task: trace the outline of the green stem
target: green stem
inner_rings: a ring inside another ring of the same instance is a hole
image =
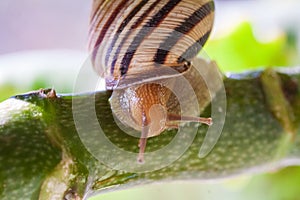
[[[200,126],[194,140],[181,157],[164,168],[147,172],[130,172],[118,169],[117,164],[114,169],[104,164],[105,160],[97,160],[94,153],[99,151],[106,159],[119,159],[110,148],[105,150],[103,140],[95,139],[99,124],[109,140],[119,148],[127,152],[138,152],[138,139],[126,134],[115,124],[108,100],[111,94],[104,92],[74,96],[60,96],[56,98],[46,90],[17,96],[0,103],[0,199],[7,199],[34,199],[53,198],[57,199],[70,198],[81,198],[110,189],[126,187],[137,184],[171,180],[187,180],[192,179],[205,180],[218,179],[255,171],[261,171],[279,167],[291,159],[296,160],[300,157],[299,123],[300,119],[300,72],[291,73],[287,70],[283,73],[277,73],[273,71],[259,72],[253,72],[242,75],[234,75],[224,80],[227,98],[227,106],[226,119],[221,136],[211,152],[205,158],[199,158],[198,154],[207,130],[208,126]],[[151,152],[160,149],[171,142],[176,135],[176,131],[170,129],[159,136],[149,139],[146,151]],[[78,130],[78,124],[74,123],[72,101],[81,108],[76,113],[85,119],[90,130]],[[171,155],[160,155],[154,160],[164,160],[170,158]],[[95,99],[96,107],[89,107],[85,102]],[[84,133],[86,141],[94,147],[84,147],[82,140]],[[93,121],[91,113],[96,108],[97,121]],[[210,116],[210,106],[202,114]],[[150,159],[146,157],[146,163],[159,164]],[[289,136],[291,132],[296,136],[290,141]],[[62,188],[54,193],[53,188]],[[276,91],[277,95],[273,95],[271,91]],[[194,123],[186,126],[195,127]],[[93,150],[93,155],[86,149]]]

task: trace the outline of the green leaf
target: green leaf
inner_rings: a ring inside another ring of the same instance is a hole
[[[272,41],[268,42],[262,42],[257,40],[253,32],[253,29],[250,23],[244,22],[239,25],[233,32],[228,35],[221,38],[209,40],[204,48],[211,59],[216,60],[218,64],[223,71],[229,72],[240,72],[246,70],[259,68],[263,66],[287,66],[290,64],[289,60],[289,56],[286,49],[287,39],[285,35],[282,35]]]

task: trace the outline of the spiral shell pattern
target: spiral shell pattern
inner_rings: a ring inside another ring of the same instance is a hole
[[[183,73],[190,67],[189,63],[197,54],[207,40],[212,28],[214,17],[214,4],[212,0],[94,0],[90,26],[89,48],[91,52],[91,58],[94,68],[98,74],[106,79],[107,88],[113,88],[117,85],[121,87],[125,87],[134,84],[157,79]]]

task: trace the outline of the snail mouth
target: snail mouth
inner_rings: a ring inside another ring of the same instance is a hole
[[[149,133],[148,137],[151,137],[159,135],[166,127],[167,115],[167,111],[163,106],[158,104],[153,104],[155,105],[152,105],[149,111],[150,121],[151,121],[149,125]]]

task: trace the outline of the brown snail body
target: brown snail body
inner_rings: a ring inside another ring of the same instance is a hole
[[[165,79],[170,79],[180,76],[191,69],[191,61],[201,49],[207,39],[212,28],[214,13],[214,5],[212,0],[118,0],[112,1],[94,0],[91,22],[89,46],[92,52],[92,61],[94,68],[106,81],[106,89],[117,91],[121,95],[115,95],[111,101],[113,111],[114,104],[119,104],[116,113],[117,117],[126,124],[141,132],[139,147],[140,151],[138,161],[143,162],[143,155],[145,150],[147,138],[158,135],[166,128],[176,128],[179,121],[195,121],[211,125],[211,119],[195,117],[181,116],[170,112],[168,107],[172,94],[171,88],[154,81]],[[129,113],[125,117],[122,113]]]

